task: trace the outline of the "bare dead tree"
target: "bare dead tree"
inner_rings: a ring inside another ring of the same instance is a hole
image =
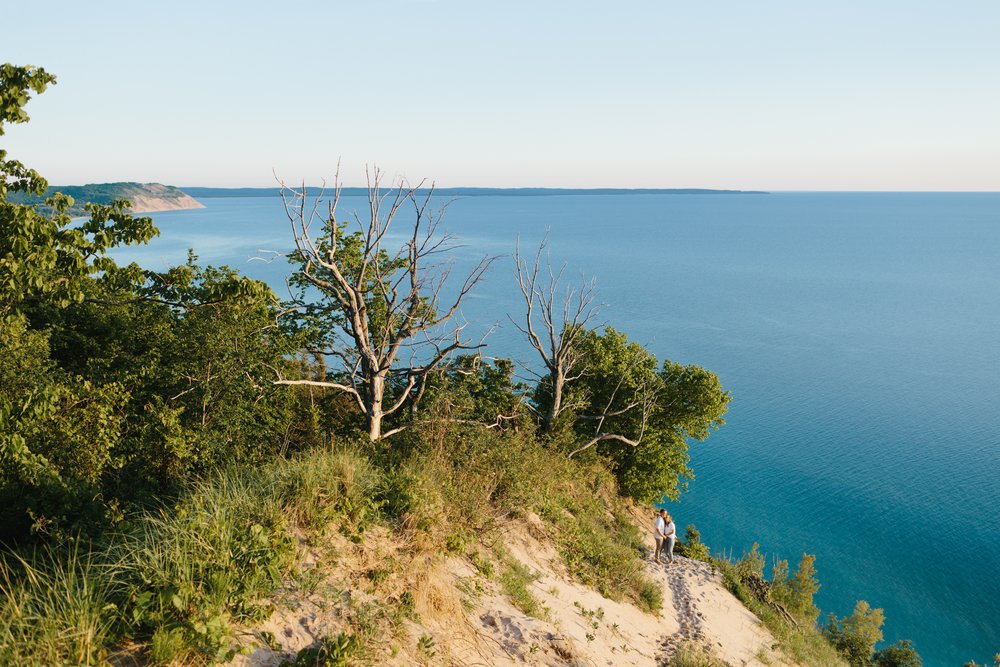
[[[588,373],[580,344],[587,332],[594,327],[601,306],[596,302],[596,282],[583,278],[578,286],[560,288],[566,264],[555,270],[547,252],[548,240],[547,234],[530,260],[521,253],[519,241],[514,254],[517,281],[525,308],[523,322],[511,320],[539,355],[548,374],[539,379],[550,383],[551,399],[542,417],[541,431],[548,434],[564,411],[578,409],[583,405],[571,405],[566,399],[568,386],[584,377]],[[626,379],[636,380],[634,372],[643,362],[643,354],[637,350],[627,360],[602,408],[593,414],[579,414],[574,417],[578,423],[593,422],[588,437],[568,454],[572,457],[603,441],[615,440],[631,446],[639,446],[655,407],[659,392],[659,385],[655,373],[641,378],[636,386],[625,386]],[[617,417],[637,415],[639,420],[638,432],[630,436],[614,428]]]
[[[547,251],[548,235],[541,241],[531,263],[521,252],[519,239],[516,246],[514,256],[518,286],[524,300],[525,312],[523,324],[510,318],[515,327],[525,335],[530,345],[539,355],[548,374],[548,380],[551,384],[552,398],[542,418],[542,433],[551,432],[556,421],[565,409],[563,395],[567,384],[581,377],[583,371],[580,365],[581,359],[577,344],[581,335],[598,315],[600,305],[596,303],[596,281],[583,279],[578,287],[559,288],[566,267],[564,263],[556,272]]]
[[[366,168],[368,187],[366,212],[352,214],[355,231],[348,234],[348,224],[336,218],[341,192],[339,169],[324,217],[319,211],[326,191],[311,199],[306,188],[292,189],[279,179],[282,201],[295,239],[294,259],[299,266],[292,280],[301,287],[297,304],[325,329],[322,349],[313,351],[337,358],[343,366],[339,374],[322,379],[286,379],[279,374],[275,384],[323,386],[351,394],[366,419],[370,440],[380,440],[407,428],[405,424],[384,432],[382,420],[419,401],[431,374],[446,367],[456,351],[479,349],[484,343],[470,344],[462,335],[465,324],[454,322],[462,302],[497,258],[484,256],[463,280],[456,293],[445,304],[443,291],[451,276],[453,264],[435,259],[456,248],[454,237],[438,232],[443,209],[432,210],[433,184],[421,195],[422,182],[413,188],[401,179],[394,179],[384,187],[385,173],[376,168]],[[393,251],[387,249],[390,227],[403,210],[412,208],[413,221],[405,241]],[[319,293],[319,300],[309,298],[309,288]]]

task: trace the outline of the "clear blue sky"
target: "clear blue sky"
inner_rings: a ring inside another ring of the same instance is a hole
[[[496,2],[409,0],[338,2],[74,2],[6,2],[0,13],[0,61],[41,65],[58,76],[59,84],[30,104],[32,123],[11,129],[1,145],[58,184],[135,180],[187,185],[264,186],[272,184],[272,167],[289,180],[317,181],[332,174],[339,156],[348,184],[358,183],[366,161],[414,179],[428,177],[445,186],[720,187],[789,190],[1000,190],[1000,3],[996,0],[899,0],[659,2]]]

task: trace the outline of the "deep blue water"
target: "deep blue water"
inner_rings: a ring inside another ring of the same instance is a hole
[[[804,550],[816,554],[822,587],[816,599],[824,612],[849,613],[858,597],[886,610],[886,640],[912,638],[928,666],[986,662],[1000,649],[1000,221],[1000,194],[786,193],[773,195],[470,197],[451,203],[444,226],[466,244],[454,254],[460,268],[483,254],[510,254],[518,235],[531,248],[549,226],[553,259],[597,277],[606,320],[662,357],[702,365],[718,373],[734,397],[725,428],[692,449],[696,478],[674,513],[680,525],[696,522],[710,546],[738,553],[758,541],[769,555],[796,561]],[[205,199],[205,210],[153,214],[164,235],[145,249],[121,253],[154,269],[182,261],[190,246],[208,263],[228,263],[281,289],[286,264],[249,259],[264,250],[288,250],[291,236],[278,199]],[[490,342],[493,354],[531,359],[505,314],[519,312],[510,258],[502,259],[463,310],[472,331],[500,323]],[[362,203],[345,197],[340,210],[348,211]]]

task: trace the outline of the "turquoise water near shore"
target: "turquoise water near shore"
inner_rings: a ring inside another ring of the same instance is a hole
[[[769,555],[796,561],[803,551],[815,553],[822,587],[816,598],[823,611],[847,615],[858,597],[886,610],[886,640],[912,638],[928,666],[986,662],[1000,649],[1000,328],[1000,194],[780,193],[768,195],[579,195],[528,197],[468,197],[451,202],[443,225],[464,244],[452,254],[459,270],[485,254],[510,254],[518,237],[531,248],[549,227],[553,258],[598,279],[605,320],[662,357],[702,365],[718,373],[734,397],[726,426],[692,451],[696,478],[674,512],[679,524],[697,523],[709,545],[738,553],[758,541]],[[155,269],[183,261],[189,246],[207,263],[228,263],[282,291],[287,265],[261,251],[287,251],[292,237],[279,200],[270,198],[205,199],[206,209],[152,214],[163,234],[148,247],[117,253]],[[505,315],[520,313],[510,259],[500,261],[463,310],[471,334],[499,325],[489,340],[491,353],[534,361]],[[342,211],[362,206],[358,198],[344,198]]]

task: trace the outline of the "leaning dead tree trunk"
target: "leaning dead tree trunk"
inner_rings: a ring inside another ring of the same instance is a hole
[[[565,268],[565,264],[556,272],[546,251],[547,235],[540,244],[531,262],[521,253],[519,240],[514,253],[518,286],[524,300],[525,314],[521,322],[510,318],[515,327],[524,334],[532,348],[539,354],[548,377],[544,379],[551,384],[551,399],[542,416],[542,433],[550,433],[566,406],[563,399],[567,384],[582,377],[581,357],[578,345],[579,338],[598,314],[599,307],[596,303],[596,282],[583,280],[580,286],[561,290],[560,284]]]
[[[290,279],[295,314],[304,328],[320,331],[310,351],[340,360],[341,370],[321,380],[284,378],[279,374],[275,384],[324,386],[351,394],[365,418],[370,439],[374,441],[399,433],[406,425],[384,430],[383,420],[420,400],[430,374],[446,367],[456,351],[480,348],[461,337],[465,325],[453,322],[464,298],[482,278],[495,257],[483,257],[446,302],[443,291],[453,270],[449,262],[435,262],[435,258],[455,248],[452,236],[437,233],[443,209],[431,210],[433,185],[424,193],[400,180],[383,187],[384,173],[377,169],[366,169],[368,187],[366,211],[352,214],[355,231],[348,233],[348,225],[336,216],[341,193],[339,172],[324,216],[319,213],[324,194],[311,199],[306,188],[292,189],[279,180],[285,211],[292,228],[296,248],[290,259],[299,266]],[[391,251],[385,248],[390,227],[401,211],[412,209],[412,227],[402,245]]]

